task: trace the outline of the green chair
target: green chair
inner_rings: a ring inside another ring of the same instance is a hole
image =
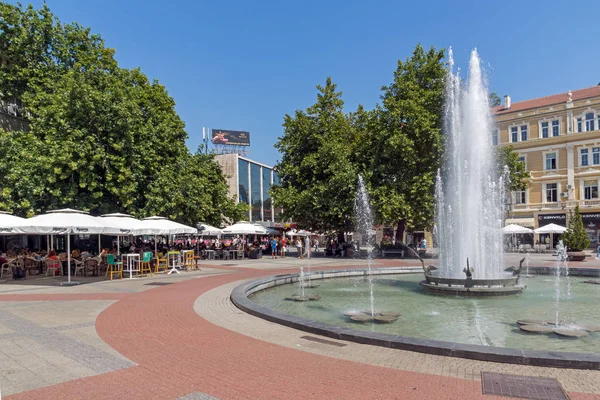
[[[148,274],[152,275],[151,262],[152,257],[152,253],[150,252],[145,252],[144,251],[142,260],[137,260],[138,266],[137,270],[140,275]]]
[[[113,275],[118,275],[122,280],[123,276],[123,264],[124,263],[115,261],[115,256],[112,254],[108,254],[107,259],[107,268],[105,276],[110,276],[110,280],[111,280],[113,279]]]

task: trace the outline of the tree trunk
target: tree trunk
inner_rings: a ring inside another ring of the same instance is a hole
[[[396,239],[396,241],[399,241],[404,242],[403,237],[405,229],[405,221],[403,220],[399,220],[397,224],[396,235],[395,233]]]

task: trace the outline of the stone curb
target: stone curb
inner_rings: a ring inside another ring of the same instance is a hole
[[[243,311],[263,319],[296,329],[340,340],[444,356],[464,358],[485,361],[536,366],[577,369],[600,370],[600,355],[592,353],[556,352],[495,347],[422,339],[356,330],[319,322],[276,312],[252,301],[247,297],[256,292],[280,285],[295,283],[299,277],[298,273],[272,276],[244,283],[234,288],[230,297],[235,306]],[[354,276],[366,276],[369,270],[338,270],[313,272],[309,279],[314,280]],[[412,273],[422,273],[422,267],[382,268],[372,269],[375,275]],[[551,272],[551,267],[530,267],[530,272]],[[589,270],[572,268],[570,274],[575,275],[580,271]]]

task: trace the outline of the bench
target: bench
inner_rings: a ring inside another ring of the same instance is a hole
[[[387,254],[400,254],[400,257],[404,257],[405,250],[403,249],[382,249],[381,252],[381,256],[383,259],[386,255]]]

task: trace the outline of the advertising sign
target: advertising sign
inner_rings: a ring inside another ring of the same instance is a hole
[[[566,214],[562,213],[564,214],[542,214],[538,215],[538,227],[541,227],[552,223],[558,225],[567,227],[566,226]]]
[[[243,131],[238,131],[218,129],[212,129],[212,144],[229,145],[250,146],[249,132]]]

